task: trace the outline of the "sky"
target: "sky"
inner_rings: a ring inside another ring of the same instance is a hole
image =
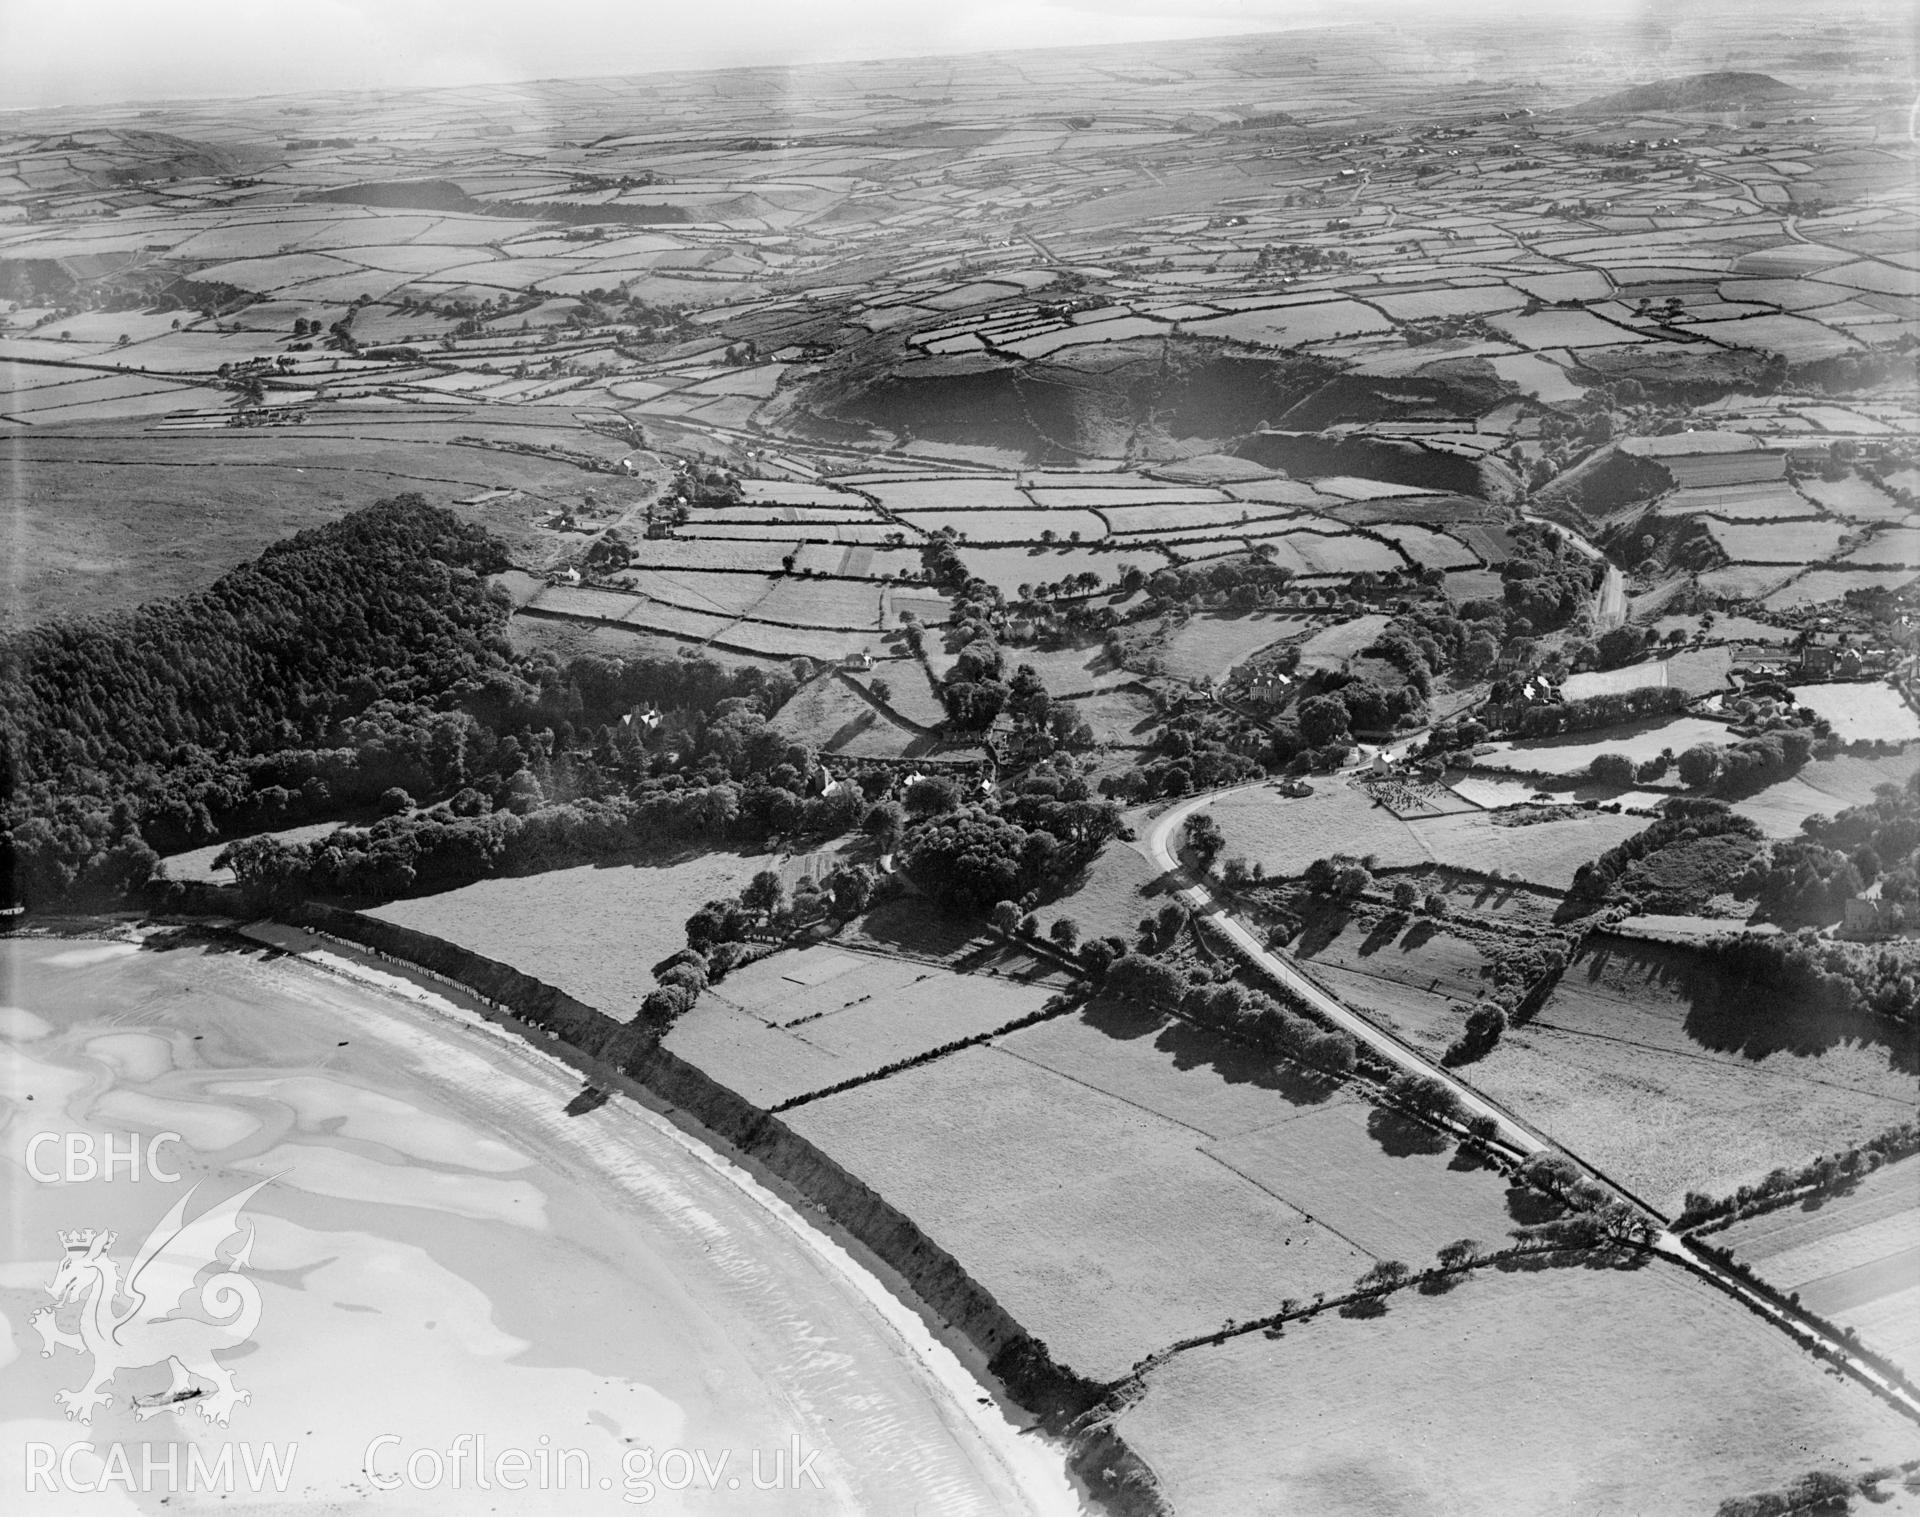
[[[0,0],[0,108],[337,90],[424,87],[751,65],[973,52],[996,49],[1152,41],[1269,30],[1341,19],[1354,13],[1354,0],[783,0],[263,0]]]

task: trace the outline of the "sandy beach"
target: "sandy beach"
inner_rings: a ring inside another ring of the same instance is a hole
[[[654,1113],[622,1098],[582,1104],[580,1076],[433,990],[336,957],[330,966],[255,951],[48,939],[0,943],[0,1071],[9,1208],[0,1248],[0,1488],[21,1492],[32,1460],[85,1440],[59,1489],[31,1496],[32,1512],[164,1510],[469,1512],[1070,1513],[1080,1509],[1056,1451],[1015,1426],[928,1327],[835,1242],[736,1167]],[[220,1358],[250,1399],[211,1426],[197,1396],[141,1422],[132,1400],[169,1389],[164,1363],[125,1368],[90,1425],[64,1420],[54,1392],[85,1382],[89,1358],[63,1348],[46,1358],[30,1320],[62,1255],[60,1230],[111,1227],[122,1266],[190,1186],[189,1217],[271,1175],[241,1217],[254,1234],[244,1272],[260,1293],[258,1328]],[[192,1445],[209,1464],[231,1443],[237,1466],[258,1446],[298,1447],[286,1489],[222,1495],[169,1488],[169,1451],[184,1480]],[[178,1133],[153,1151],[168,1174],[84,1178],[85,1158]],[[476,1478],[503,1470],[524,1489],[479,1489]],[[111,1479],[116,1445],[132,1470],[128,1483]]]

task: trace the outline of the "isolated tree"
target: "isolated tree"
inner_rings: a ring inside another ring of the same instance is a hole
[[[1070,917],[1059,917],[1051,925],[1048,932],[1049,939],[1058,947],[1070,952],[1075,948],[1081,932],[1076,921]]]
[[[883,678],[876,678],[870,681],[869,689],[874,698],[884,703],[891,701],[892,689],[890,682]]]
[[[1021,922],[1021,912],[1016,904],[1008,899],[997,902],[992,908],[989,917],[992,926],[1003,935],[1011,936],[1018,930]]]
[[[1446,917],[1451,909],[1446,896],[1440,892],[1430,892],[1425,898],[1423,909],[1428,916],[1438,919]]]
[[[1195,855],[1203,870],[1208,869],[1224,844],[1224,837],[1216,821],[1205,812],[1195,812],[1182,826],[1183,845]]]
[[[1395,907],[1402,912],[1411,912],[1419,902],[1419,894],[1414,884],[1404,879],[1394,883],[1392,896]]]
[[[740,902],[745,909],[758,914],[764,919],[769,918],[781,905],[785,892],[779,875],[770,869],[757,872],[740,893]]]
[[[1479,1242],[1471,1238],[1462,1238],[1441,1247],[1437,1253],[1438,1262],[1444,1267],[1452,1268],[1467,1264],[1477,1258],[1480,1248]]]

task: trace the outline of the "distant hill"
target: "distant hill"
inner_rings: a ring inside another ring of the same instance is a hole
[[[1672,78],[1598,97],[1571,108],[1571,115],[1614,115],[1683,110],[1710,110],[1772,103],[1797,97],[1801,92],[1763,73],[1719,71]]]

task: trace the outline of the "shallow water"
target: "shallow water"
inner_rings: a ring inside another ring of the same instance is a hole
[[[425,989],[353,983],[295,959],[207,949],[21,940],[0,947],[0,1163],[8,1201],[0,1255],[0,1490],[22,1493],[28,1468],[83,1440],[94,1445],[27,1498],[33,1512],[164,1510],[855,1513],[1079,1512],[1056,1451],[1010,1424],[948,1349],[834,1242],[733,1166],[655,1115],[620,1099],[570,1116],[579,1076]],[[169,1389],[165,1363],[125,1368],[89,1427],[64,1420],[54,1391],[81,1386],[93,1361],[62,1347],[47,1359],[30,1321],[63,1254],[60,1229],[113,1228],[122,1269],[189,1186],[188,1218],[270,1176],[217,1251],[224,1262],[253,1240],[242,1272],[259,1289],[260,1321],[248,1340],[218,1355],[244,1393],[224,1429],[203,1419],[204,1396],[138,1421],[130,1399]],[[84,1176],[87,1153],[177,1132],[157,1153],[177,1179]],[[265,1445],[298,1445],[286,1490],[255,1497],[244,1460]],[[184,1492],[193,1447],[210,1464],[233,1445],[238,1494]],[[491,1472],[526,1488],[476,1491],[472,1450],[482,1439]],[[127,1458],[129,1481],[113,1480],[115,1447]],[[80,1158],[66,1175],[68,1133]]]

